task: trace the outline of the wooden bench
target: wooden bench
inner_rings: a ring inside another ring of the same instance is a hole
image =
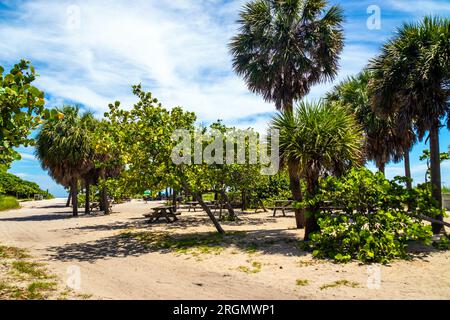
[[[91,203],[90,204],[90,212],[91,214],[94,210],[98,211],[100,210],[100,206],[99,202],[93,202]]]
[[[181,213],[177,213],[175,212],[175,208],[172,206],[159,206],[161,207],[156,207],[152,209],[152,213],[148,214],[145,214],[144,217],[149,218],[149,223],[153,223],[159,221],[160,218],[165,218],[168,223],[172,223],[178,220],[177,216],[181,215]]]
[[[195,213],[196,211],[196,209],[199,205],[199,203],[194,201],[195,202],[187,202],[186,205],[188,205],[188,212],[192,211],[191,210],[192,208]]]
[[[277,200],[273,203],[275,204],[274,207],[270,207],[269,209],[273,210],[273,217],[275,217],[278,210],[281,210],[283,214],[284,217],[286,217],[286,210],[294,210],[295,208],[291,206],[293,202],[292,200]]]

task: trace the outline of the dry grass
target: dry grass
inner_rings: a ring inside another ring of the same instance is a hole
[[[35,262],[31,260],[32,258],[25,250],[1,245],[0,248],[0,300],[36,300],[78,298],[83,298],[67,289],[63,291],[59,289],[56,277],[46,269],[44,264]]]

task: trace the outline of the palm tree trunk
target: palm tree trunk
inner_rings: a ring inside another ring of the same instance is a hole
[[[101,211],[102,209],[105,215],[106,215],[110,214],[110,210],[109,205],[108,195],[106,187],[103,187],[101,191],[101,204],[102,202],[101,208],[102,206]]]
[[[297,165],[290,163],[289,162],[288,167],[290,182],[290,187],[292,194],[293,200],[296,202],[300,202],[303,200],[299,174]],[[295,209],[295,214],[297,229],[301,229],[305,228],[305,215],[303,209]],[[293,112],[294,106],[294,102],[291,98],[290,100],[284,100],[284,112]]]
[[[73,216],[76,217],[78,216],[78,200],[77,195],[78,197],[77,183],[78,185],[77,179],[73,179],[71,185],[72,203],[73,212]]]
[[[109,202],[108,198],[108,194],[106,186],[103,186],[100,193],[100,210],[104,212],[105,216],[106,215],[110,214]],[[100,177],[104,182],[105,178],[105,172],[103,168],[100,173]]]
[[[242,211],[243,213],[246,209],[247,205],[246,193],[244,189],[242,192]]]
[[[300,183],[300,179],[296,165],[289,164],[289,169],[290,187],[292,194],[293,200],[296,202],[301,202],[303,198],[302,195],[301,187]],[[304,210],[302,209],[295,209],[295,213],[296,223],[298,229],[302,229],[305,228],[305,219]]]
[[[71,188],[69,188],[69,193],[68,198],[66,203],[66,207],[69,207],[71,202],[72,192]]]
[[[312,234],[320,230],[317,220],[317,219],[313,213],[310,218],[309,216],[306,220],[305,235],[304,239],[305,241],[309,241],[310,239],[311,234]]]
[[[410,162],[410,156],[409,151],[406,151],[404,154],[405,175],[406,178],[408,178],[407,187],[410,190],[412,190],[412,180]]]
[[[174,212],[178,211],[177,210],[177,193],[173,188],[172,190],[172,204],[174,208]]]
[[[85,202],[85,214],[90,214],[90,184],[86,179],[85,184],[86,193]]]
[[[440,157],[439,134],[439,123],[435,122],[432,126],[430,130],[430,153],[431,175],[432,197],[437,203],[439,209],[442,209],[442,197],[441,180]],[[433,223],[432,225],[433,233],[438,234],[442,231],[443,227],[439,224]],[[443,221],[443,215],[437,217],[437,220]]]
[[[311,206],[307,208],[308,212],[306,220],[305,235],[304,240],[306,241],[310,240],[310,235],[320,230],[317,219],[317,214],[319,210],[319,207],[315,206]],[[312,197],[313,196],[315,195],[319,187],[319,182],[318,178],[307,182],[308,186],[307,188],[308,192],[308,195]]]
[[[385,174],[386,163],[382,163],[378,168],[379,172],[383,173],[384,176]]]

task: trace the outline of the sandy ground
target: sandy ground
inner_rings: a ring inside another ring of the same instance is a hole
[[[164,231],[173,234],[191,234],[215,231],[204,212],[183,212],[179,221],[170,225],[163,222],[149,225],[142,215],[149,212],[151,207],[160,204],[135,201],[115,206],[113,215],[71,217],[70,209],[64,207],[64,199],[55,200],[24,203],[22,209],[0,213],[0,243],[28,249],[40,261],[47,263],[49,269],[57,275],[63,283],[72,283],[78,269],[81,276],[80,293],[91,295],[95,299],[343,299],[450,299],[450,252],[428,252],[418,255],[411,261],[398,261],[386,266],[367,266],[355,262],[343,265],[313,259],[311,255],[296,248],[292,239],[303,236],[303,231],[295,230],[293,217],[273,217],[268,213],[242,215],[241,221],[237,223],[222,223],[226,231],[246,231],[257,239],[272,240],[275,244],[249,252],[229,245],[218,254],[183,254],[150,248],[137,242],[125,239],[119,235],[128,230],[149,231],[153,232]],[[297,280],[308,280],[304,285],[297,285]],[[332,285],[339,280],[341,285]],[[277,239],[288,239],[277,243]]]

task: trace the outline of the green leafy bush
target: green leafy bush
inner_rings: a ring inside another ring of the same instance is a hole
[[[365,262],[374,262],[385,263],[397,258],[407,258],[407,245],[409,240],[419,240],[430,242],[432,234],[431,227],[425,225],[414,216],[418,213],[429,215],[435,214],[435,210],[423,207],[425,202],[429,201],[427,192],[422,189],[410,191],[402,185],[406,178],[397,178],[393,181],[387,181],[381,173],[374,174],[369,169],[354,169],[345,176],[341,178],[330,177],[323,180],[320,193],[313,199],[306,200],[309,205],[316,205],[322,209],[317,212],[320,232],[313,234],[308,247],[316,257],[327,257],[343,262],[355,259]],[[332,209],[326,209],[326,204],[332,202]],[[408,206],[412,209],[408,212]]]
[[[20,207],[19,203],[16,198],[8,196],[0,196],[0,211],[4,211],[9,210],[21,208]]]
[[[443,235],[440,240],[436,241],[433,242],[433,247],[434,247],[439,250],[450,250],[450,236],[448,235]]]

